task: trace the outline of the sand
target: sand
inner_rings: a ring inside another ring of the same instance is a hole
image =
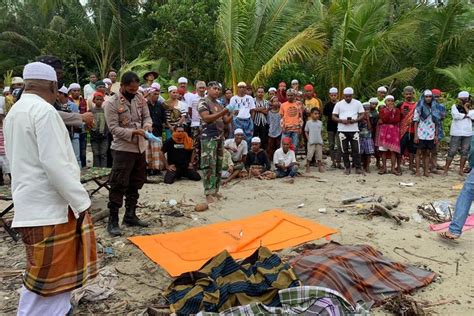
[[[369,219],[361,215],[353,215],[347,207],[343,213],[334,212],[341,207],[341,198],[349,194],[371,195],[376,194],[392,200],[398,198],[401,202],[396,212],[410,217],[416,213],[417,205],[438,200],[454,200],[459,192],[452,189],[453,185],[462,182],[462,178],[453,172],[446,177],[438,175],[430,178],[417,178],[407,173],[401,177],[390,175],[378,175],[374,172],[366,176],[353,175],[344,176],[340,170],[329,170],[321,175],[313,167],[311,175],[320,177],[328,182],[318,182],[313,178],[297,177],[294,184],[285,183],[281,180],[264,181],[258,180],[242,180],[231,184],[222,190],[225,199],[213,205],[206,212],[196,213],[192,210],[192,205],[203,201],[201,182],[180,181],[171,186],[160,183],[146,184],[141,192],[139,216],[152,224],[148,229],[124,228],[122,237],[110,238],[105,230],[105,221],[98,222],[96,228],[99,244],[112,247],[115,256],[100,254],[100,266],[115,266],[119,279],[115,293],[104,301],[80,303],[75,312],[93,314],[136,315],[145,311],[148,306],[158,306],[165,303],[160,294],[170,283],[171,279],[164,270],[152,262],[139,250],[127,240],[128,236],[178,231],[191,227],[219,221],[235,219],[273,208],[278,208],[338,229],[339,233],[331,239],[344,244],[370,244],[387,256],[398,261],[427,267],[439,275],[438,280],[423,289],[416,291],[413,298],[417,300],[425,300],[435,304],[454,300],[458,301],[431,307],[433,312],[440,315],[472,315],[474,311],[474,284],[472,275],[474,259],[474,231],[467,231],[459,242],[453,243],[442,240],[434,233],[428,231],[429,222],[423,219],[420,224],[412,219],[398,226],[388,218],[376,217]],[[21,242],[15,244],[2,230],[0,248],[0,271],[20,271],[24,266],[24,250]],[[13,272],[13,276],[3,277],[0,287],[0,314],[10,315],[15,313],[21,281],[20,272]],[[107,192],[103,190],[93,197],[93,213],[106,208]],[[178,206],[171,210],[164,202],[174,199],[190,206]],[[184,216],[180,217],[164,215],[178,209]],[[401,187],[399,181],[416,183],[413,187]],[[379,308],[374,310],[375,316],[388,314]],[[292,254],[292,249],[285,249],[282,254]],[[394,250],[395,246],[403,248],[408,252]],[[319,208],[326,208],[326,213],[319,213]],[[313,242],[318,244],[326,242],[324,239]],[[4,208],[8,203],[2,202],[0,206]],[[296,207],[304,202],[303,208]]]

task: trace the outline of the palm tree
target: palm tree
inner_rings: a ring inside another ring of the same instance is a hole
[[[324,36],[305,16],[305,9],[311,1],[269,0],[256,1],[240,0],[221,0],[217,25],[217,32],[223,47],[222,55],[224,60],[225,82],[236,90],[237,81],[246,81],[255,86],[263,83],[272,72],[283,64],[296,60],[306,59],[315,54],[322,54],[324,50]]]
[[[319,84],[324,87],[337,86],[341,92],[345,86],[352,86],[359,95],[371,95],[379,85],[392,85],[396,82],[402,83],[412,80],[416,75],[418,71],[415,67],[404,67],[395,54],[401,47],[409,47],[415,43],[417,39],[413,30],[417,29],[420,21],[415,17],[420,13],[416,7],[410,12],[398,17],[390,16],[391,9],[389,2],[381,0],[336,0],[321,9],[319,25],[328,34],[326,55],[317,57],[313,61],[313,67],[319,79]]]
[[[456,88],[474,88],[474,63],[471,62],[470,64],[466,64],[456,65],[448,67],[442,69],[438,68],[436,70],[437,73],[442,75],[446,77],[456,85]]]

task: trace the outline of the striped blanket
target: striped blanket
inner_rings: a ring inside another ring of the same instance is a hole
[[[239,264],[230,255],[226,250],[211,259],[198,271],[183,274],[172,283],[165,293],[167,299],[171,304],[171,311],[180,315],[186,315],[198,313],[199,311],[214,312],[222,311],[231,307],[249,304],[253,302],[260,302],[268,306],[281,306],[280,298],[278,294],[278,290],[299,286],[300,282],[289,265],[281,260],[278,255],[272,253],[269,249],[261,247],[256,252]]]
[[[18,228],[26,248],[27,265],[23,280],[24,286],[29,290],[39,295],[47,297],[70,291],[83,286],[90,279],[97,275],[97,265],[96,240],[91,218],[88,212],[82,212],[77,220],[70,209],[67,223],[55,225]]]
[[[291,263],[295,271],[305,285],[316,285],[332,289],[339,292],[354,306],[360,303],[380,305],[386,298],[402,293],[407,293],[417,288],[423,287],[432,282],[435,277],[435,273],[418,268],[414,266],[402,264],[383,257],[382,253],[367,245],[341,245],[334,242],[330,242],[316,249],[305,252],[301,255],[294,258]]]
[[[161,146],[155,142],[149,141],[147,146],[146,153],[147,169],[152,170],[162,170],[164,167],[164,163],[161,159],[160,150],[161,152]]]

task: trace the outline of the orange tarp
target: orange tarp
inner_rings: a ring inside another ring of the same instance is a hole
[[[198,270],[210,259],[224,250],[228,251],[234,259],[242,259],[248,257],[260,246],[264,246],[274,251],[293,246],[328,236],[337,232],[336,230],[319,224],[315,222],[286,213],[278,209],[274,209],[249,217],[238,220],[221,222],[213,224],[189,229],[185,231],[146,236],[129,237],[129,240],[139,247],[149,258],[161,266],[172,276],[178,276],[185,272]]]

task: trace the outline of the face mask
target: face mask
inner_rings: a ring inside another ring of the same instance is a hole
[[[130,93],[126,91],[125,91],[121,94],[129,101],[130,101],[134,98],[136,94]]]

